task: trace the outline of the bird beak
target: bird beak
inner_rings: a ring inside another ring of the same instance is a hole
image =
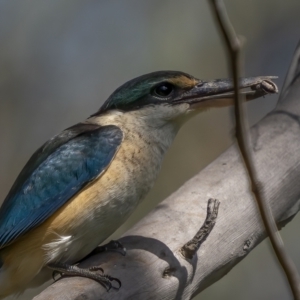
[[[177,103],[186,103],[190,104],[190,108],[193,109],[215,107],[221,107],[228,106],[233,104],[234,94],[234,87],[233,80],[229,79],[218,79],[213,81],[200,81],[191,89],[187,92],[182,95],[180,99],[176,99],[174,104]],[[264,76],[266,77],[257,77],[241,78],[239,82],[239,88],[240,92],[244,97],[247,101],[255,99],[263,96],[267,94],[278,93],[278,89],[275,83],[270,80],[278,77]]]

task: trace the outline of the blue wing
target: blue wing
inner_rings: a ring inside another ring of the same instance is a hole
[[[11,189],[0,210],[0,249],[9,244],[17,238],[40,224],[48,218],[89,182],[94,179],[107,168],[114,156],[122,141],[123,135],[121,130],[117,127],[112,125],[100,127],[96,125],[78,124],[64,131],[59,135],[50,140],[35,153],[28,162],[22,171]]]

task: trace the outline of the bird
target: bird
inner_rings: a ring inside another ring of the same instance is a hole
[[[126,220],[153,186],[159,172],[164,156],[182,125],[193,116],[210,108],[226,106],[233,104],[234,86],[231,79],[221,79],[205,81],[180,71],[159,71],[140,76],[125,83],[113,92],[98,111],[83,121],[66,129],[46,142],[31,157],[12,186],[0,209],[0,299],[12,294],[19,294],[28,288],[39,285],[49,279],[53,271],[63,274],[84,276],[96,279],[109,288],[114,278],[96,273],[91,269],[82,269],[75,264],[91,253]],[[278,90],[269,77],[252,77],[240,79],[239,86],[248,101]],[[271,87],[268,91],[264,86]]]

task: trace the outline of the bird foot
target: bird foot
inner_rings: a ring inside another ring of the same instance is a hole
[[[88,278],[92,279],[96,281],[106,288],[107,291],[112,290],[110,289],[119,290],[121,286],[121,282],[119,279],[103,274],[103,269],[100,267],[96,266],[88,268],[81,268],[76,265],[70,265],[62,263],[50,263],[52,264],[48,264],[48,267],[53,270],[54,270],[52,276],[55,282],[56,281],[62,277],[75,276],[76,276]],[[118,285],[119,286],[114,286],[113,284],[115,281]],[[60,275],[60,277],[56,279],[57,275]],[[101,273],[98,272],[101,271]]]
[[[89,256],[92,255],[105,252],[110,252],[110,251],[119,253],[124,256],[126,255],[126,249],[120,242],[115,240],[111,240],[110,242],[104,245],[96,247],[89,255]]]
[[[104,274],[103,269],[100,267],[96,266],[88,268],[81,268],[76,265],[70,265],[62,263],[52,263],[47,265],[50,269],[54,270],[52,276],[55,282],[62,277],[73,276],[77,276],[89,278],[94,280],[98,282],[105,287],[108,291],[111,289],[118,290],[121,286],[121,281],[118,279]],[[110,251],[116,252],[122,254],[124,257],[126,254],[126,248],[122,246],[122,244],[118,241],[113,240],[108,243],[104,245],[96,247],[89,255],[84,258],[84,260],[89,257],[96,254],[105,252]],[[118,287],[114,286],[112,282],[117,282]],[[58,274],[61,277],[56,278]],[[98,273],[101,271],[101,274]]]

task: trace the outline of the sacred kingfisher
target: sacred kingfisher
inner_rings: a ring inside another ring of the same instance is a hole
[[[49,279],[53,270],[69,275],[82,275],[95,279],[109,287],[111,279],[90,269],[80,269],[75,263],[87,256],[125,221],[152,187],[160,169],[163,158],[182,124],[192,116],[211,107],[227,106],[232,104],[233,92],[233,82],[229,79],[209,81],[204,81],[182,72],[172,71],[160,71],[141,76],[125,83],[110,96],[98,111],[84,121],[63,131],[49,140],[34,153],[17,178],[0,209],[0,299],[10,294],[20,293],[29,287],[39,284]],[[277,92],[276,86],[270,81],[271,76],[240,79],[240,88],[248,101],[272,92],[259,85],[263,82],[267,83],[266,87],[273,86],[273,92]]]

